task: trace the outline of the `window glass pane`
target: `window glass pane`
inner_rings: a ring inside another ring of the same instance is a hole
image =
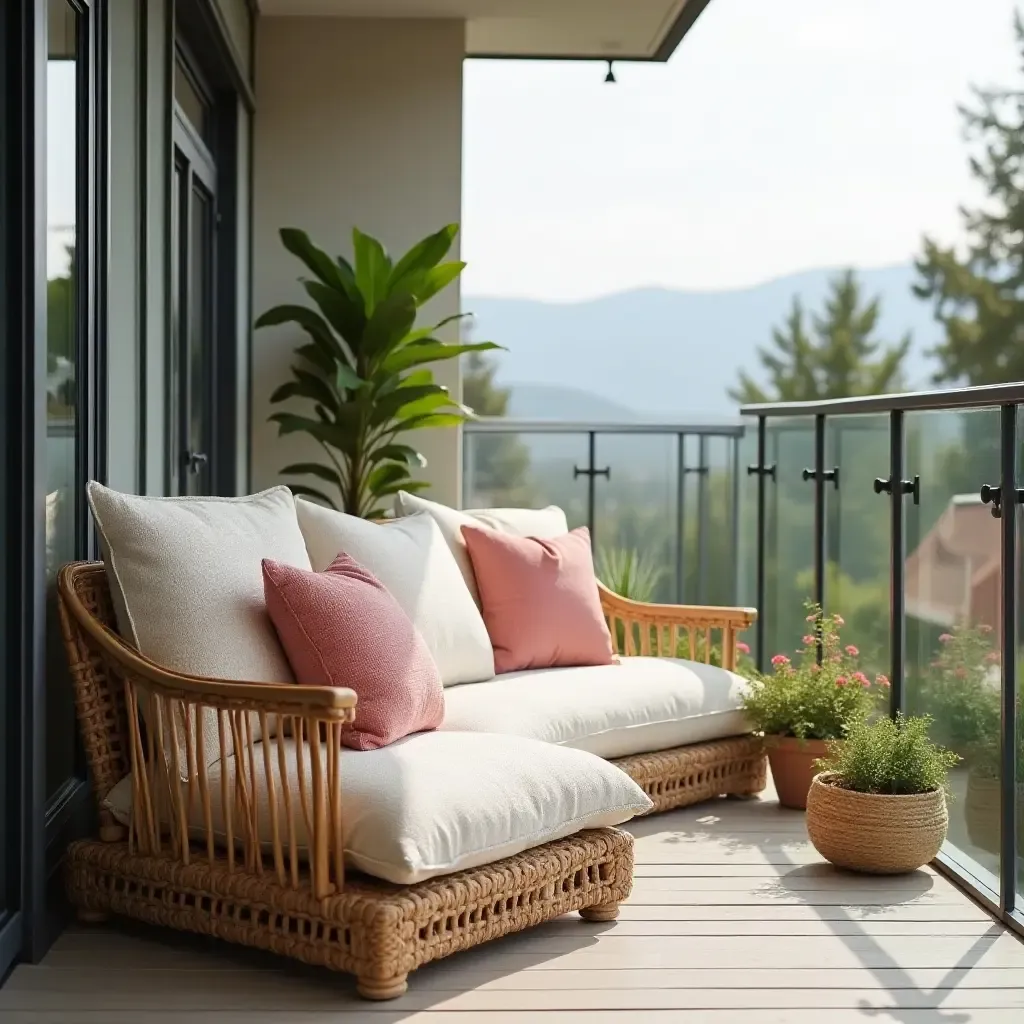
[[[79,324],[76,308],[76,260],[79,151],[79,118],[83,116],[78,89],[78,14],[65,2],[49,3],[49,52],[47,66],[47,313],[46,444],[47,488],[45,514],[47,600],[46,660],[46,792],[51,797],[74,772],[76,733],[70,685],[57,614],[54,581],[59,566],[78,557],[76,528],[79,491],[76,468],[80,419],[76,398],[76,360]]]
[[[201,138],[206,138],[209,130],[209,105],[197,87],[191,75],[179,58],[175,63],[174,84],[175,99],[182,112],[195,129]]]
[[[904,501],[906,544],[904,599],[906,614],[905,708],[910,713],[932,716],[931,737],[963,758],[950,777],[949,830],[945,850],[957,862],[997,891],[1000,865],[1000,610],[1001,590],[1000,523],[978,496],[983,484],[999,485],[1000,415],[997,409],[973,411],[908,413],[905,419],[905,465],[908,477],[920,476],[920,505]]]

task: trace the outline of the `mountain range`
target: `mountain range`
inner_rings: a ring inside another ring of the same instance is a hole
[[[770,341],[772,328],[782,323],[796,294],[809,312],[820,311],[837,268],[818,268],[735,290],[690,291],[655,288],[632,290],[580,302],[555,303],[528,299],[465,296],[462,307],[474,314],[473,338],[494,340],[508,349],[497,354],[499,384],[511,388],[510,416],[524,418],[603,421],[626,420],[700,421],[736,416],[737,407],[727,394],[742,368],[761,379],[757,349]],[[904,368],[908,388],[927,387],[935,366],[927,353],[940,336],[929,305],[911,293],[916,274],[912,264],[857,270],[864,296],[882,299],[877,337],[893,343],[909,331],[914,339]]]

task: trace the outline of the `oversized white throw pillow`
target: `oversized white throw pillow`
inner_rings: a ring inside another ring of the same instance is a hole
[[[374,751],[342,750],[340,762],[346,861],[350,866],[390,882],[408,884],[487,864],[588,828],[617,825],[649,810],[653,803],[630,777],[607,761],[583,751],[518,737],[472,733],[437,732],[416,734]],[[294,738],[271,741],[273,755],[265,760],[259,747],[255,749],[257,818],[262,844],[270,844],[273,830],[265,765],[270,764],[280,824],[285,833],[289,803],[293,811],[298,846],[308,849],[308,834],[297,783],[298,765],[310,765],[308,749],[298,758]],[[225,842],[221,776],[227,775],[227,793],[233,793],[238,754],[212,768],[208,786],[217,841]],[[131,791],[130,775],[109,793],[105,806],[122,822],[129,820]],[[198,799],[189,816],[195,836],[205,820]],[[281,784],[279,746],[289,785]],[[242,778],[252,778],[246,764]]]
[[[369,570],[390,592],[420,632],[437,665],[444,686],[488,680],[494,677],[493,651],[483,618],[434,518],[424,514],[378,524],[332,510],[300,498],[296,502],[298,520],[314,571],[323,571],[343,551]]]
[[[310,566],[290,490],[281,486],[247,497],[146,497],[119,493],[92,481],[86,491],[99,534],[120,633],[147,658],[183,674],[250,682],[292,682],[293,676],[266,610],[261,559],[269,558],[308,570]],[[216,758],[219,748],[215,713],[204,714],[204,748],[208,759]]]
[[[554,505],[541,509],[523,509],[507,508],[456,510],[444,505],[400,490],[395,499],[394,508],[396,516],[404,517],[425,511],[435,520],[457,563],[475,602],[479,607],[480,601],[474,571],[461,530],[463,525],[477,526],[482,524],[496,530],[517,536],[549,539],[569,532],[564,510]]]

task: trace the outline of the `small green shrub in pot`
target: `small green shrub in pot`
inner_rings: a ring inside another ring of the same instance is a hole
[[[959,760],[958,755],[932,742],[928,735],[929,717],[900,717],[854,722],[843,741],[829,743],[829,755],[818,763],[821,771],[812,782],[807,805],[807,827],[810,840],[821,855],[838,867],[871,873],[894,874],[917,870],[938,854],[948,830],[947,789],[949,771]]]
[[[840,615],[821,616],[819,609],[811,603],[807,619],[809,631],[794,659],[782,654],[773,656],[771,673],[753,673],[742,704],[753,727],[765,735],[772,772],[780,802],[789,807],[804,809],[816,761],[826,753],[826,741],[841,740],[852,725],[867,718],[888,693],[889,679],[879,674],[873,680],[858,667],[859,649],[842,641],[841,629],[845,622]]]

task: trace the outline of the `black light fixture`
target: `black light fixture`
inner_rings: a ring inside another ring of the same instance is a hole
[[[613,60],[607,60],[608,70],[604,80],[605,83],[617,83],[613,69]]]

